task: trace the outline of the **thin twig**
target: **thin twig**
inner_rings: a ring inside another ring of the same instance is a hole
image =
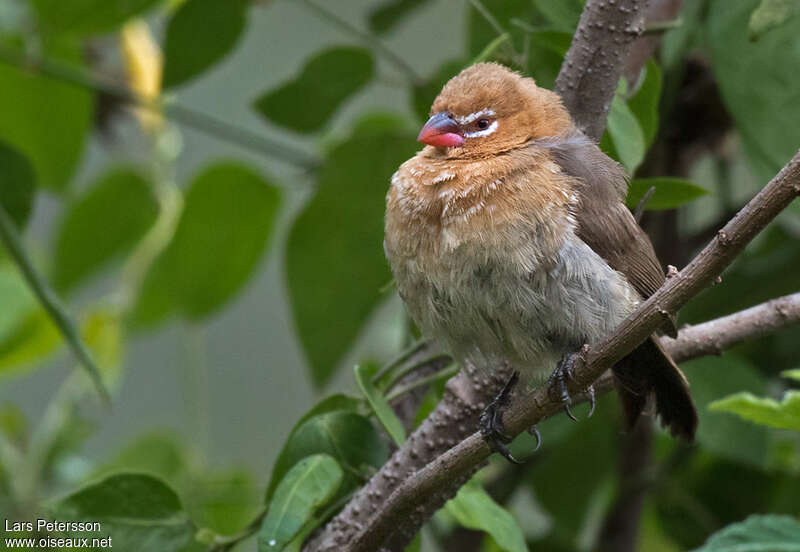
[[[682,18],[671,19],[673,20],[648,22],[643,33],[644,35],[659,34],[681,27],[684,23]]]
[[[429,375],[415,380],[408,384],[398,387],[386,396],[386,400],[390,402],[405,394],[434,382],[451,377],[457,373],[460,367],[455,363],[451,363],[445,368]]]
[[[718,355],[740,342],[776,332],[781,329],[800,322],[800,291],[793,294],[774,299],[739,312],[697,325],[681,328],[677,339],[662,336],[661,343],[670,355],[678,362],[709,355]]]
[[[70,318],[65,307],[61,302],[57,295],[35,268],[23,248],[19,234],[11,218],[1,203],[0,206],[0,240],[5,246],[19,268],[23,276],[45,310],[53,321],[79,362],[85,369],[103,401],[109,406],[111,402],[110,395],[89,350],[83,341],[77,328]]]
[[[385,386],[385,390],[390,390],[409,374],[416,371],[420,370],[438,363],[448,362],[450,359],[449,355],[442,353],[435,353],[416,362],[404,366],[391,375],[391,377]]]
[[[382,379],[390,372],[405,362],[422,349],[430,346],[432,342],[429,340],[422,339],[414,342],[405,349],[395,358],[382,367],[372,378],[372,382],[375,383]]]
[[[333,12],[317,4],[311,0],[303,0],[303,4],[316,13],[322,18],[329,21],[346,32],[354,36],[367,45],[371,47],[399,70],[406,75],[412,85],[417,86],[423,84],[425,80],[408,63],[386,46],[375,36],[368,32],[362,30],[353,25]]]
[[[651,186],[643,196],[637,204],[634,210],[633,214],[634,218],[638,224],[645,210],[647,203],[655,192],[656,190],[655,186]]]
[[[490,25],[494,29],[498,36],[490,45],[495,45],[496,48],[498,44],[504,44],[506,40],[500,40],[504,35],[508,39],[510,35],[503,27],[490,11],[485,6],[480,0],[469,0],[472,6]],[[517,62],[519,61],[519,57],[512,40],[507,40],[507,46],[511,53],[511,57]],[[500,43],[495,44],[499,39]]]
[[[300,150],[244,128],[233,125],[225,120],[167,101],[163,98],[145,98],[128,87],[114,83],[93,73],[50,59],[43,58],[35,59],[15,49],[0,45],[0,62],[22,69],[41,74],[53,79],[78,87],[105,94],[132,106],[163,114],[177,122],[216,138],[269,157],[308,170],[313,170],[322,163],[319,159]]]

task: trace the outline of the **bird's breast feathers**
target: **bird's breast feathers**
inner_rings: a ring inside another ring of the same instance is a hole
[[[572,347],[595,339],[611,329],[631,311],[638,298],[625,279],[576,236],[572,213],[576,199],[571,181],[547,155],[531,147],[514,155],[504,155],[480,162],[458,162],[425,157],[425,150],[404,164],[393,177],[387,200],[385,248],[400,292],[416,322],[429,334],[446,341],[456,355],[467,356],[470,351],[516,359],[523,365],[548,350]]]
[[[531,231],[535,229],[538,249],[543,254],[555,251],[562,240],[564,230],[571,225],[571,207],[577,199],[571,188],[570,179],[563,176],[558,165],[541,152],[531,148],[480,160],[456,160],[431,156],[427,148],[401,166],[393,176],[387,199],[386,239],[390,254],[415,257],[419,262],[435,265],[448,254],[490,254],[499,247],[512,256],[521,239],[527,240]],[[521,261],[526,265],[532,261],[527,258]]]

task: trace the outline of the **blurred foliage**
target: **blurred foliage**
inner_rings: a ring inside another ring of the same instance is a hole
[[[203,85],[203,78],[239,45],[255,10],[270,12],[272,2],[197,0],[0,0],[0,175],[0,208],[18,235],[14,242],[43,281],[43,296],[70,300],[44,309],[9,251],[0,250],[0,381],[24,376],[63,357],[65,320],[79,329],[66,345],[87,348],[112,394],[125,393],[125,348],[135,331],[163,332],[167,319],[206,325],[240,297],[274,249],[285,256],[286,298],[313,385],[321,391],[342,372],[344,361],[388,297],[391,277],[382,250],[384,196],[393,171],[418,148],[413,138],[443,83],[476,59],[498,60],[552,88],[582,11],[582,0],[473,0],[465,3],[463,50],[431,59],[431,72],[420,75],[382,42],[414,26],[429,4],[418,0],[377,0],[368,6],[365,21],[343,21],[307,0],[308,18],[321,17],[342,31],[340,41],[308,56],[284,83],[262,91],[250,106],[253,120],[262,120],[278,141],[258,143],[279,162],[310,157],[288,155],[299,138],[316,144],[315,162],[301,165],[292,177],[312,184],[306,201],[290,221],[285,243],[272,243],[287,207],[282,189],[288,185],[241,159],[209,159],[199,174],[181,183],[174,177],[181,139],[172,121],[184,84]],[[339,394],[324,398],[293,426],[270,473],[210,467],[185,436],[157,431],[141,436],[104,461],[95,460],[85,447],[104,420],[91,406],[92,389],[84,373],[76,369],[60,385],[34,424],[14,402],[0,405],[0,516],[15,521],[45,516],[100,522],[119,550],[197,551],[299,550],[304,538],[337,511],[434,407],[452,367],[428,375],[412,423],[402,421],[391,407],[415,387],[403,385],[407,367],[365,359],[353,371],[360,398]],[[677,27],[663,34],[661,45],[637,78],[620,81],[600,146],[631,173],[628,204],[633,209],[652,187],[643,222],[658,244],[668,224],[671,254],[684,261],[782,167],[800,145],[800,104],[797,100],[798,4],[795,0],[686,1]],[[800,416],[797,385],[800,338],[796,328],[737,346],[719,358],[703,358],[684,365],[701,415],[696,446],[686,447],[656,432],[653,464],[648,467],[639,548],[648,551],[796,550],[800,535]],[[595,550],[604,520],[629,482],[619,468],[622,442],[616,401],[603,396],[593,418],[574,425],[561,415],[540,424],[546,444],[523,469],[493,461],[452,499],[408,550],[425,550],[432,540],[441,551]],[[722,281],[691,301],[681,319],[695,324],[798,289],[800,266],[800,206],[797,201],[726,272]],[[110,154],[100,176],[88,177],[79,170],[89,141],[104,139],[104,119],[137,94],[148,103],[135,111],[149,154],[123,164]],[[362,91],[388,84],[405,92],[406,103],[377,111],[356,108]],[[183,111],[183,122],[244,144],[254,135],[225,121]],[[43,202],[59,213],[54,227],[29,229]],[[525,434],[512,445],[521,457],[536,444]],[[122,90],[104,84],[111,74],[126,75]]]
[[[308,132],[319,130],[331,117],[345,100],[357,92],[372,79],[374,71],[372,58],[369,50],[362,48],[340,47],[326,50],[307,62],[296,79],[266,93],[256,101],[255,106],[265,118],[275,123],[299,132]],[[297,104],[305,107],[300,110],[296,109]],[[342,79],[343,74],[349,75],[347,79]]]

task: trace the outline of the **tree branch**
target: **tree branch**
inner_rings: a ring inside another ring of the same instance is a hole
[[[619,0],[615,2],[604,0],[587,0],[570,47],[554,87],[579,128],[592,139],[599,140],[606,125],[608,111],[620,77],[623,72],[631,45],[644,31],[644,19],[648,6],[648,0]]]
[[[674,359],[678,362],[709,355],[719,355],[725,350],[740,342],[772,333],[787,326],[800,322],[800,292],[774,299],[742,311],[694,326],[688,326],[681,329],[677,339],[662,337],[661,343]]]

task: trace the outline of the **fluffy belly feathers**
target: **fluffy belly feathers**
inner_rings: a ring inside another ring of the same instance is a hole
[[[499,362],[509,362],[516,369],[530,376],[548,375],[561,355],[599,339],[614,329],[637,305],[639,297],[622,275],[612,269],[570,230],[548,254],[545,244],[537,243],[535,232],[519,232],[520,240],[509,240],[507,233],[503,241],[511,248],[466,239],[453,248],[440,248],[434,256],[421,251],[401,256],[394,255],[387,242],[387,252],[399,290],[413,318],[425,334],[440,340],[459,359],[489,370]]]

